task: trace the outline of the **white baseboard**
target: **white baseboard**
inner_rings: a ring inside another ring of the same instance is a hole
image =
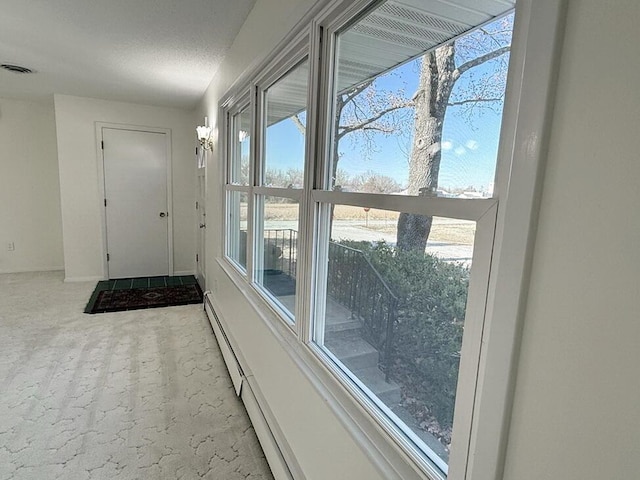
[[[174,276],[182,276],[195,275],[195,271],[174,271]]]
[[[270,466],[276,480],[305,480],[306,477],[279,425],[264,396],[253,376],[246,377],[245,385],[242,392],[242,397],[262,446],[264,446],[261,434],[267,436],[264,443],[270,442],[270,446],[278,451],[271,457],[275,459],[269,461]],[[259,417],[253,418],[250,407],[251,399],[255,403],[258,409]],[[245,396],[245,389],[249,395]]]
[[[276,480],[304,480],[305,477],[285,437],[258,386],[247,367],[242,354],[237,347],[235,340],[230,336],[224,320],[220,315],[214,299],[210,292],[205,292],[205,308],[223,355],[227,367],[232,377],[241,375],[240,388],[236,388],[236,392],[240,391],[240,396],[244,404],[273,475]]]
[[[235,389],[236,394],[240,397],[244,378],[244,373],[229,341],[226,335],[225,330],[213,306],[209,292],[205,292],[204,308],[208,317],[228,371]]]
[[[254,392],[255,382],[248,380],[243,388],[241,394],[241,398],[251,421],[272,473],[275,480],[295,480],[284,458],[273,432],[270,427],[263,410]],[[305,477],[297,476],[296,480],[300,480]]]
[[[59,271],[64,271],[64,266],[56,266],[54,267],[40,267],[36,268],[18,269],[12,269],[6,270],[4,269],[0,270],[0,274],[24,273],[50,272]]]
[[[103,280],[105,280],[105,278],[101,276],[88,276],[84,277],[65,277],[64,282],[67,283],[88,282],[95,282]]]

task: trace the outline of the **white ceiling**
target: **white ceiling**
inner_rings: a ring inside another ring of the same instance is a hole
[[[0,62],[20,65],[35,70],[36,74],[22,75],[0,69],[0,97],[23,99],[45,99],[56,93],[165,106],[192,108],[201,97],[256,0],[0,0]]]

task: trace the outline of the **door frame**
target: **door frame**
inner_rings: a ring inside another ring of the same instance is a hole
[[[207,236],[206,227],[207,221],[206,214],[207,208],[206,204],[207,194],[207,183],[206,150],[203,154],[205,159],[205,165],[200,168],[196,167],[196,201],[198,205],[196,212],[196,222],[195,226],[196,244],[196,255],[198,256],[195,265],[195,276],[199,283],[202,276],[202,284],[200,285],[203,291],[205,291],[207,282],[206,277],[206,240]],[[203,177],[204,187],[201,198],[198,194],[200,177]],[[203,216],[204,216],[204,232],[199,225]],[[200,213],[204,209],[204,215]]]
[[[169,276],[174,276],[173,227],[173,209],[172,186],[172,150],[171,129],[167,128],[153,127],[103,122],[95,122],[96,155],[97,161],[98,189],[100,197],[98,198],[101,222],[102,242],[103,279],[109,279],[109,271],[107,257],[107,237],[106,214],[104,203],[106,196],[104,169],[104,158],[102,146],[103,137],[102,133],[104,127],[119,130],[134,131],[150,133],[161,133],[165,135],[167,167],[166,172],[166,176],[168,224],[167,235],[169,270]]]

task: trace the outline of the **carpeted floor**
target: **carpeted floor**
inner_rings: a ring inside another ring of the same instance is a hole
[[[193,305],[86,316],[82,309],[95,284],[64,284],[61,273],[0,275],[0,480],[185,479],[255,480],[272,478],[242,403],[235,395],[210,327],[200,305]]]

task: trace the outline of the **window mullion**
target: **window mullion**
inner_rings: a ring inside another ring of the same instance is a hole
[[[247,198],[250,191],[249,178],[242,175],[243,166],[247,160],[242,156],[244,143],[246,139],[251,143],[250,135],[240,138],[239,132],[243,129],[243,123],[250,123],[250,119],[246,118],[251,108],[249,96],[245,93],[234,99],[230,100],[224,104],[222,114],[221,137],[225,142],[222,150],[223,166],[222,177],[225,181],[222,199],[224,207],[224,217],[222,233],[223,256],[244,273],[246,268],[247,252],[247,233],[243,226],[243,206],[247,208],[243,199]]]
[[[459,472],[463,471],[466,467],[471,432],[475,398],[486,311],[489,278],[492,256],[486,252],[491,252],[494,241],[498,206],[497,202],[476,222],[476,231],[474,239],[474,250],[465,311],[465,323],[463,340],[460,354],[461,358],[459,368],[456,399],[450,465],[453,478],[457,478]]]
[[[256,255],[255,242],[256,209],[254,188],[258,183],[261,146],[262,136],[260,133],[260,124],[259,119],[261,115],[261,104],[259,101],[259,91],[256,85],[252,83],[250,97],[252,117],[251,118],[251,132],[253,140],[251,145],[249,167],[249,178],[250,190],[248,196],[247,231],[247,278],[250,284],[254,281]]]
[[[319,106],[323,83],[320,79],[323,57],[322,44],[323,40],[321,27],[313,20],[311,28],[309,52],[310,66],[307,101],[308,103],[305,175],[301,203],[301,238],[299,244],[300,252],[299,275],[297,315],[299,319],[298,324],[298,337],[303,343],[307,343],[311,338],[315,284],[314,248],[316,215],[315,206],[311,196],[311,191],[317,180],[317,168],[322,158],[320,147],[323,143],[322,130],[318,128],[321,109]]]
[[[303,189],[293,189],[273,187],[256,186],[252,189],[256,195],[260,195],[275,196],[284,198],[288,198],[293,200],[300,201],[304,195]]]
[[[376,194],[347,192],[336,192],[321,190],[313,190],[312,195],[314,202],[347,205],[380,209],[424,215],[437,216],[476,221],[488,212],[497,202],[496,198],[478,199],[465,199],[417,196]]]

